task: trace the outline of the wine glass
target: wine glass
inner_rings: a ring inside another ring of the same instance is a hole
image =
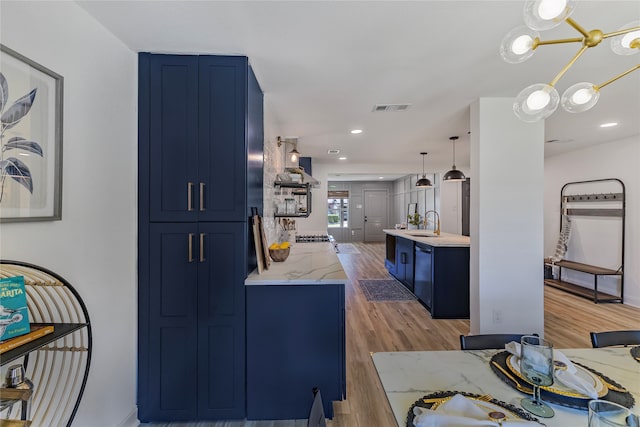
[[[588,427],[622,427],[633,426],[631,417],[635,417],[628,408],[622,406],[612,402],[604,400],[591,400],[588,405],[589,412],[588,419]]]
[[[523,336],[521,339],[521,347],[520,370],[526,381],[533,385],[533,394],[532,398],[527,397],[521,400],[521,404],[524,409],[540,417],[547,418],[554,417],[554,410],[540,399],[540,386],[548,386],[552,385],[554,381],[553,346],[550,342],[537,336]]]

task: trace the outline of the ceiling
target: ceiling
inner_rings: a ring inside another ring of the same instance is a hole
[[[500,39],[511,29],[522,24],[523,1],[253,1],[78,1],[92,16],[135,52],[247,55],[264,92],[267,114],[276,132],[284,137],[298,137],[298,150],[320,163],[334,164],[344,179],[353,179],[363,172],[376,179],[381,172],[398,174],[422,172],[421,152],[426,151],[426,171],[448,170],[452,163],[452,147],[449,136],[461,136],[456,145],[456,165],[463,170],[469,168],[469,104],[480,97],[515,97],[520,90],[534,83],[549,82],[579,49],[578,43],[539,47],[535,55],[526,62],[514,65],[505,63],[499,56]],[[545,157],[591,145],[640,134],[640,70],[602,89],[599,102],[591,111],[571,115],[560,108],[546,121],[545,140],[561,141],[545,144]],[[615,56],[606,40],[600,45],[587,51],[555,86],[561,94],[570,85],[585,80],[598,85],[639,63],[640,55]],[[587,30],[597,28],[609,33],[640,17],[640,1],[579,1],[572,18]],[[542,40],[578,36],[577,32],[567,24],[541,33]],[[411,104],[405,112],[372,112],[375,104]],[[330,149],[338,149],[348,160],[338,160],[338,155],[326,153]],[[598,124],[614,121],[620,125],[602,130]],[[364,130],[357,136],[349,132],[355,128]]]

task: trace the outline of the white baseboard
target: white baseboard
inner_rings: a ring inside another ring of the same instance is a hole
[[[126,418],[119,424],[118,423],[118,427],[137,427],[139,426],[139,422],[137,416],[137,407],[134,407],[134,408]]]

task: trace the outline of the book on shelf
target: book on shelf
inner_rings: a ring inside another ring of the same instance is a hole
[[[31,325],[29,333],[17,337],[2,341],[0,341],[0,354],[18,347],[39,338],[54,332],[54,325]]]
[[[30,329],[29,317],[27,303],[27,296],[23,276],[18,276],[0,279],[0,340],[6,340],[11,338],[29,333]]]

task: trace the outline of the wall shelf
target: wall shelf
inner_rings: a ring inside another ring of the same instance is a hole
[[[277,208],[274,217],[277,218],[304,218],[309,217],[311,210],[311,184],[305,183],[282,181],[274,181],[274,187],[282,192],[282,189],[289,189],[288,196],[298,199],[295,204],[295,212],[278,212]],[[302,211],[299,205],[307,205]]]

